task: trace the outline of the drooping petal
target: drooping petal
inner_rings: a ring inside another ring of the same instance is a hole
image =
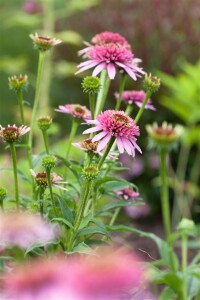
[[[92,142],[95,142],[100,140],[107,135],[107,132],[103,131],[98,134],[96,135],[95,136],[92,140]]]
[[[103,138],[99,143],[97,147],[97,151],[100,151],[105,148],[111,138],[111,134],[109,134]]]
[[[83,134],[86,134],[96,132],[102,129],[101,126],[95,126],[97,127],[93,127],[88,129],[83,132]]]
[[[121,137],[118,136],[116,139],[117,144],[119,152],[122,153],[124,153],[124,148],[123,144],[121,140]]]
[[[134,146],[138,151],[138,152],[142,153],[142,151],[138,145],[137,146],[136,140],[132,139],[129,139],[129,140]]]
[[[129,155],[132,155],[132,148],[134,147],[131,147],[131,143],[130,145],[128,141],[126,138],[121,138],[123,145],[125,149]]]
[[[80,73],[93,67],[97,65],[99,63],[97,62],[94,61],[94,62],[83,67],[76,72],[75,75]]]
[[[95,63],[99,63],[95,60],[88,60],[90,61],[85,61],[77,65],[78,68],[83,67],[87,65],[93,65]]]
[[[99,64],[94,70],[92,74],[92,76],[97,76],[102,70],[106,68],[106,64],[107,63],[103,62]]]
[[[107,66],[108,75],[111,80],[113,80],[115,77],[116,73],[116,69],[113,63],[109,63]]]

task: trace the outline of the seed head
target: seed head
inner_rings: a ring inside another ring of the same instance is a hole
[[[99,172],[98,168],[94,165],[91,165],[86,167],[82,170],[82,174],[83,178],[87,180],[88,181],[92,181],[96,179],[99,173]]]

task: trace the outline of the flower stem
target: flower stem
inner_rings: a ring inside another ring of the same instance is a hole
[[[79,125],[79,121],[75,118],[73,118],[72,123],[72,125],[70,135],[67,143],[66,156],[65,155],[66,160],[68,159],[71,148],[71,145],[77,131],[78,125]]]
[[[49,168],[46,168],[46,172],[47,176],[48,185],[50,193],[51,201],[52,201],[52,205],[55,215],[57,216],[56,208],[54,199],[52,187],[51,180],[51,173]]]
[[[28,149],[30,153],[31,158],[32,156],[32,146],[33,140],[32,142],[33,133],[33,129],[36,117],[37,110],[39,101],[40,88],[41,82],[41,77],[44,61],[44,52],[40,51],[39,54],[38,68],[37,75],[36,88],[35,92],[35,96],[32,113],[30,128],[30,130],[28,142]]]
[[[149,91],[146,93],[146,95],[141,107],[140,108],[135,118],[135,122],[138,123],[138,122],[141,117],[146,105],[148,100],[150,97],[152,93],[153,92]]]
[[[129,104],[126,109],[125,114],[126,112],[126,115],[130,116],[133,110],[133,105],[131,104]]]
[[[103,155],[99,162],[97,168],[98,166],[99,171],[104,162],[113,144],[115,140],[115,137],[114,136],[112,137],[111,138]]]
[[[23,98],[22,89],[20,89],[17,91],[18,105],[19,103],[20,112],[21,120],[22,124],[25,124],[24,112],[23,105]]]
[[[102,88],[100,90],[97,97],[97,100],[95,112],[95,116],[97,116],[102,110],[104,106],[105,102],[109,87],[110,83],[110,79],[109,78],[106,70],[103,70],[101,73],[100,79],[101,85]]]
[[[92,120],[94,119],[95,104],[95,94],[90,94],[89,96],[90,108]]]
[[[49,150],[47,138],[47,131],[42,131],[43,139],[45,147],[46,153],[49,154]]]
[[[182,290],[182,294],[183,300],[187,300],[187,279],[185,274],[184,273],[187,267],[187,235],[183,234],[182,237],[182,246],[181,244],[182,250],[182,269],[183,275]]]
[[[19,195],[18,180],[17,167],[16,152],[15,145],[14,143],[10,143],[11,154],[12,158],[13,166],[14,182],[15,186],[15,195],[16,207],[18,210],[19,206]]]
[[[39,190],[39,197],[40,205],[39,203],[40,207],[40,214],[43,218],[44,207],[43,202],[44,193],[45,189],[41,188]]]
[[[122,93],[124,90],[126,78],[126,74],[122,74],[121,76],[121,80],[119,90],[119,94],[116,105],[115,110],[119,110],[119,109],[121,105],[122,97]]]

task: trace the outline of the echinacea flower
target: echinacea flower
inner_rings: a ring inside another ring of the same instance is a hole
[[[43,52],[48,50],[57,45],[61,43],[62,41],[58,39],[54,38],[52,38],[44,36],[39,36],[38,33],[33,34],[35,35],[31,34],[30,33],[30,38],[31,38],[36,49]]]
[[[124,189],[117,191],[116,194],[121,196],[126,200],[137,200],[140,198],[138,198],[140,194],[138,193],[140,192],[137,192],[130,188],[124,188]]]
[[[135,123],[133,119],[126,115],[124,111],[107,110],[98,115],[95,120],[89,120],[85,122],[88,124],[97,125],[91,128],[84,131],[83,134],[86,134],[95,132],[100,131],[97,135],[93,137],[92,142],[100,141],[97,147],[98,152],[105,148],[108,143],[112,137],[115,137],[118,149],[121,154],[125,151],[130,155],[135,156],[135,149],[137,149],[141,154],[141,150],[136,143],[137,140],[135,136],[140,136],[139,127]]]
[[[100,46],[111,43],[120,45],[128,49],[132,49],[130,45],[124,37],[118,33],[114,33],[110,31],[106,31],[95,35],[91,40],[91,43],[85,42],[84,43],[86,46],[87,47],[83,49],[78,52],[79,55],[87,54],[88,51],[92,49],[92,47],[96,46]]]
[[[137,65],[138,60],[135,61],[133,53],[125,47],[114,43],[110,43],[105,45],[92,47],[87,53],[88,60],[79,64],[77,68],[81,68],[75,73],[77,74],[84,71],[96,67],[93,71],[92,76],[97,76],[103,69],[107,70],[110,79],[114,79],[116,74],[118,68],[119,69],[125,71],[133,80],[137,80],[137,77],[142,77],[140,76],[146,73],[139,67]]]
[[[98,152],[97,150],[97,146],[99,142],[95,141],[97,142],[92,142],[92,138],[87,138],[89,139],[86,139],[79,143],[73,143],[72,145],[86,152],[90,152],[95,154],[99,154],[99,156],[101,152]]]
[[[5,128],[0,125],[0,137],[5,141],[9,143],[13,143],[18,141],[20,137],[30,131],[30,127],[25,126],[23,125],[19,127],[18,128],[15,124],[13,125],[9,125],[6,127]]]
[[[31,246],[32,244],[37,243],[47,244],[48,243],[55,238],[57,234],[54,227],[48,223],[38,215],[27,212],[9,212],[5,213],[0,213],[0,246],[4,248],[6,247],[15,246],[25,249]]]
[[[83,119],[85,121],[91,118],[91,112],[84,106],[82,106],[78,104],[67,104],[63,106],[61,104],[58,109],[56,109],[54,110],[63,113],[65,113],[71,115],[76,118],[81,119]]]
[[[122,94],[121,99],[129,104],[136,104],[139,108],[141,107],[146,96],[146,93],[144,91],[140,90],[126,90],[128,91],[123,91]],[[151,99],[149,99],[148,98],[147,103],[145,106],[146,109],[155,110],[155,108],[151,103]],[[119,95],[120,94],[116,92],[115,95],[114,93],[116,99],[118,99]]]
[[[42,188],[42,189],[46,189],[48,186],[48,181],[46,172],[40,172],[36,174],[32,169],[30,171],[32,176],[33,176],[38,186]],[[61,177],[55,173],[52,173],[50,174],[51,178],[51,182],[52,186],[62,190],[67,190],[67,189],[59,185],[61,184],[65,184],[68,182],[63,181],[62,177]]]

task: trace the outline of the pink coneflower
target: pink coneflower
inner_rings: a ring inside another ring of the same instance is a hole
[[[99,154],[101,153],[97,151],[97,147],[99,142],[98,141],[94,142],[93,143],[91,138],[87,138],[89,139],[86,139],[79,143],[73,143],[73,147],[74,146],[86,152],[90,152],[95,154]]]
[[[140,136],[139,127],[135,123],[133,119],[126,115],[124,111],[106,110],[108,111],[103,112],[96,117],[96,120],[89,120],[85,122],[88,124],[92,124],[96,125],[96,126],[86,130],[82,133],[85,134],[100,131],[92,140],[94,142],[99,141],[97,148],[98,152],[105,148],[108,143],[112,137],[116,137],[116,140],[119,152],[122,153],[126,150],[129,155],[135,156],[135,150],[136,148],[141,154],[141,150],[136,143],[137,140],[135,136]]]
[[[36,174],[32,169],[30,171],[32,176],[34,177],[36,182],[41,188],[46,189],[48,187],[48,183],[47,176],[46,172],[40,172]],[[62,177],[61,177],[55,173],[51,173],[51,182],[52,186],[62,190],[67,190],[67,189],[59,185],[61,184],[65,184],[68,182],[63,181]]]
[[[133,190],[130,188],[125,188],[123,189],[116,192],[116,193],[121,196],[126,200],[137,200],[140,198],[138,198],[140,194],[138,194],[140,193]]]
[[[42,11],[42,7],[37,1],[33,0],[29,0],[25,1],[25,2],[23,6],[23,11],[28,14],[34,14],[41,13]]]
[[[87,53],[88,61],[83,62],[78,65],[79,71],[75,72],[77,74],[91,68],[95,67],[94,72],[93,70],[92,76],[98,75],[103,69],[107,70],[109,78],[114,79],[118,68],[124,71],[134,80],[135,80],[142,75],[146,73],[140,68],[137,65],[138,60],[135,61],[133,53],[125,47],[114,43],[110,43],[105,45],[92,47]]]
[[[114,33],[109,31],[105,31],[96,35],[91,39],[91,43],[85,42],[84,43],[87,47],[79,51],[78,54],[81,55],[86,54],[86,58],[87,56],[87,52],[93,48],[95,46],[100,46],[112,43],[115,44],[117,44],[123,46],[128,49],[132,49],[130,45],[124,37],[118,33]]]
[[[55,228],[46,222],[38,215],[32,214],[28,212],[10,212],[6,213],[0,213],[0,244],[3,248],[11,246],[17,246],[25,249],[31,246],[32,244],[37,243],[47,244],[56,237]]]
[[[128,104],[135,104],[139,107],[141,107],[146,96],[146,93],[144,91],[140,90],[139,91],[135,90],[131,90],[129,91],[123,91],[122,94],[122,101],[127,101]],[[146,109],[155,110],[155,108],[151,103],[151,99],[148,99],[147,104],[145,106]],[[118,99],[119,95],[120,94],[116,92],[115,95],[116,99]]]
[[[61,104],[58,109],[56,109],[54,110],[63,113],[69,114],[76,118],[81,119],[83,119],[85,121],[91,118],[91,112],[84,106],[82,106],[78,104],[67,104],[63,106]]]
[[[23,125],[19,127],[18,128],[15,124],[13,125],[9,125],[6,127],[5,128],[0,125],[0,137],[5,141],[9,143],[17,142],[20,137],[30,131],[30,127],[25,126]]]

